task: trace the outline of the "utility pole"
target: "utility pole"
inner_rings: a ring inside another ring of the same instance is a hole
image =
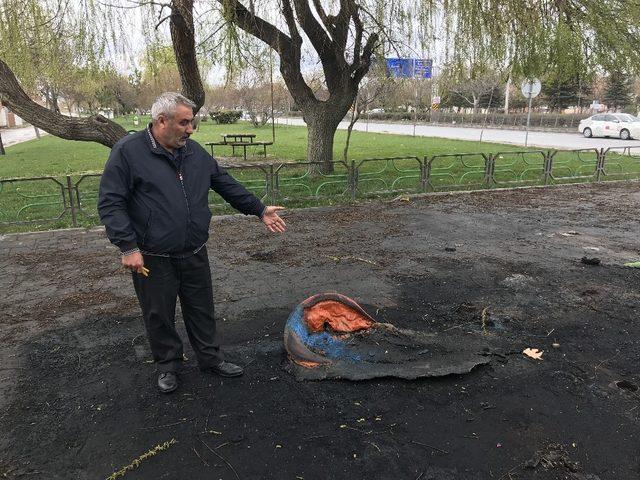
[[[275,144],[275,128],[274,105],[274,96],[273,73],[273,50],[269,48],[270,62],[270,78],[271,100],[271,106],[272,128],[272,140]]]
[[[413,81],[414,82],[415,94],[413,124],[413,135],[415,138],[416,134],[417,114],[418,100],[418,79],[414,78]]]
[[[6,154],[2,140],[2,137],[0,132],[0,155],[4,155]]]
[[[505,92],[504,111],[505,115],[508,115],[509,111],[510,90],[511,84],[511,75],[509,74],[506,85]]]

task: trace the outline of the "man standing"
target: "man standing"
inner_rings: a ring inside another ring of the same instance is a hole
[[[258,216],[271,232],[285,232],[285,224],[277,212],[284,207],[266,206],[234,179],[196,142],[188,138],[193,133],[194,103],[178,93],[168,91],[156,99],[151,109],[152,122],[145,130],[123,138],[113,147],[101,179],[98,209],[108,237],[122,251],[122,265],[132,271],[133,283],[142,311],[148,338],[158,373],[157,387],[164,393],[173,392],[178,386],[177,373],[183,358],[183,345],[175,327],[176,298],[180,298],[185,326],[201,370],[229,377],[243,375],[242,367],[224,361],[217,341],[211,276],[206,246],[211,215],[208,205],[208,193],[211,188],[236,209],[245,214]]]

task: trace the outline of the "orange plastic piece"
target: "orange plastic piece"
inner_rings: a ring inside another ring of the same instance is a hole
[[[310,332],[319,332],[324,330],[327,324],[333,331],[344,333],[357,331],[370,328],[374,323],[368,318],[351,308],[340,302],[333,300],[325,300],[317,303],[311,307],[305,309],[305,313],[304,317]]]
[[[316,368],[320,366],[322,364],[315,362],[305,361],[292,358],[293,361],[298,364],[306,368]]]

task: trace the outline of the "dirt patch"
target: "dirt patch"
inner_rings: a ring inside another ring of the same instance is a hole
[[[39,237],[24,251],[14,235],[2,239],[0,389],[0,478],[104,479],[156,447],[175,440],[125,474],[125,479],[193,478],[256,479],[396,478],[445,480],[512,479],[636,480],[640,475],[639,435],[640,329],[638,322],[638,270],[621,266],[638,258],[636,213],[640,196],[639,183],[415,198],[408,202],[370,202],[365,205],[292,211],[287,214],[288,234],[269,236],[253,218],[229,217],[214,220],[209,248],[215,287],[216,313],[228,358],[246,366],[246,376],[230,380],[199,373],[189,347],[178,392],[162,397],[154,388],[154,372],[129,277],[118,269],[119,258],[98,232],[86,232],[72,249],[53,235]],[[281,339],[286,319],[300,300],[324,291],[338,291],[355,299],[378,321],[427,334],[450,335],[461,349],[484,342],[483,356],[491,361],[467,374],[411,381],[387,378],[356,382],[334,380],[299,382],[289,373]],[[600,267],[580,263],[586,248],[599,248]],[[526,347],[544,351],[541,362],[521,354]]]

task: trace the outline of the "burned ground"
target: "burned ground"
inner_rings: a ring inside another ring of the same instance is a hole
[[[622,265],[639,258],[637,219],[640,183],[616,184],[431,196],[353,206],[290,211],[286,218],[290,230],[283,236],[269,236],[253,218],[227,217],[214,220],[209,248],[215,282],[216,312],[228,358],[246,366],[246,376],[229,380],[200,374],[192,359],[186,362],[178,392],[164,397],[154,387],[154,371],[129,277],[118,268],[118,257],[101,232],[79,230],[2,237],[0,341],[0,478],[104,479],[154,447],[174,438],[176,442],[126,473],[124,479],[297,479],[362,478],[427,480],[532,479],[633,480],[639,478],[640,350],[638,271]],[[378,321],[445,337],[454,334],[471,345],[487,342],[483,351],[492,361],[467,375],[410,381],[388,378],[358,382],[336,381],[298,382],[289,374],[282,344],[283,326],[291,310],[304,298],[323,291],[337,291],[355,299]],[[541,362],[523,356],[526,346],[544,350]],[[583,256],[601,258],[599,267],[580,262]]]

